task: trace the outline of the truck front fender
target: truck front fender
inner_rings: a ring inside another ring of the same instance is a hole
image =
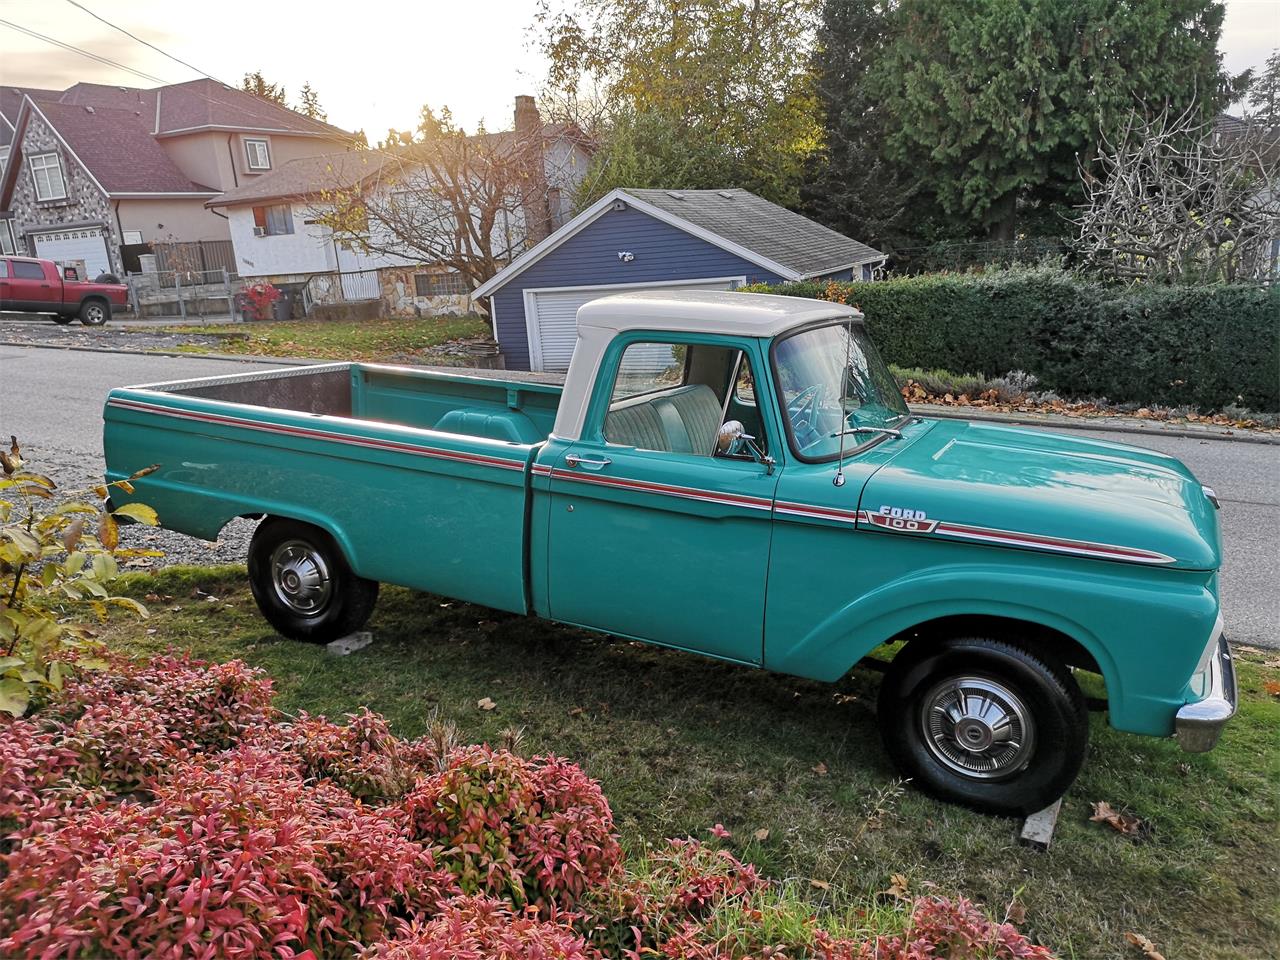
[[[1103,567],[1096,572],[1073,572],[1069,577],[1055,570],[975,564],[942,566],[918,571],[885,583],[836,610],[789,647],[767,636],[765,666],[774,670],[833,682],[878,646],[911,629],[948,616],[989,616],[1021,621],[1060,632],[1091,653],[1104,678],[1114,727],[1166,736],[1171,729],[1172,716],[1193,667],[1170,655],[1171,650],[1194,649],[1196,645],[1169,642],[1190,634],[1208,636],[1217,615],[1217,600],[1205,586],[1188,578],[1171,582],[1167,573],[1157,581],[1125,566],[1123,577]]]

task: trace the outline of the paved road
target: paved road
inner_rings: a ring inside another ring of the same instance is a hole
[[[109,388],[120,385],[228,373],[241,369],[262,369],[261,365],[223,361],[0,347],[0,435],[18,434],[31,458],[80,484],[101,470],[101,403]],[[1180,457],[1202,481],[1215,488],[1222,500],[1225,547],[1222,593],[1229,634],[1234,641],[1280,648],[1280,446],[1173,437],[1135,436],[1072,430],[1105,439],[1126,441]],[[243,558],[245,530],[231,530],[214,550],[182,537],[183,544],[167,541],[162,546],[182,560],[237,560]]]

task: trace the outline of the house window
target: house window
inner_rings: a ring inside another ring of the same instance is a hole
[[[252,170],[267,170],[271,168],[268,141],[264,139],[245,139],[244,144],[246,152],[248,168]]]
[[[416,295],[420,297],[432,297],[454,295],[466,295],[469,291],[466,281],[462,274],[455,272],[435,273],[416,274],[414,278]]]
[[[13,221],[10,219],[4,219],[0,221],[0,253],[10,255],[17,253],[17,248],[16,241],[13,229]]]
[[[287,203],[277,205],[253,207],[253,215],[256,235],[263,236],[288,235],[294,233],[293,220],[291,208]]]
[[[41,201],[62,199],[66,198],[65,180],[59,157],[55,152],[33,156],[30,161],[30,167],[35,186],[37,200]]]
[[[2,170],[4,165],[8,158],[10,151],[10,146],[4,145],[0,147],[0,170]]]

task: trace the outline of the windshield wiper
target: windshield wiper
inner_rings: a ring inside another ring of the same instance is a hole
[[[830,434],[830,438],[842,437],[846,435],[855,435],[865,433],[870,433],[883,434],[895,438],[902,438],[901,430],[890,428],[863,426],[856,426]]]

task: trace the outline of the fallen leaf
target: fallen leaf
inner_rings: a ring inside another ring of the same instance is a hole
[[[569,712],[570,717],[579,717],[584,715],[584,709],[580,707],[573,707]]]
[[[886,889],[878,892],[877,896],[898,900],[903,900],[908,899],[909,894],[908,881],[905,875],[899,874],[893,874],[890,879],[890,886]]]
[[[1126,932],[1125,937],[1128,942],[1139,949],[1146,960],[1165,960],[1164,956],[1157,950],[1153,942],[1145,936],[1131,932]]]
[[[1025,906],[1015,898],[1009,904],[1006,910],[1006,921],[1019,926],[1025,922],[1027,912]]]
[[[1136,835],[1143,826],[1143,821],[1137,816],[1120,812],[1111,807],[1105,800],[1093,803],[1093,814],[1089,819],[1094,822],[1104,822],[1120,833],[1127,835]]]
[[[755,831],[753,835],[756,840],[760,842],[766,841],[770,835],[770,831],[766,828],[762,828]]]
[[[811,768],[814,773],[820,776],[826,776],[828,773],[828,769],[824,762],[820,762]]]
[[[490,697],[485,697],[477,701],[477,707],[484,711],[491,711],[495,709],[497,705]]]
[[[816,879],[811,879],[809,884],[814,888],[826,891],[830,889],[830,883]]]
[[[1280,698],[1280,682],[1268,680],[1264,682],[1264,689],[1269,696]]]

